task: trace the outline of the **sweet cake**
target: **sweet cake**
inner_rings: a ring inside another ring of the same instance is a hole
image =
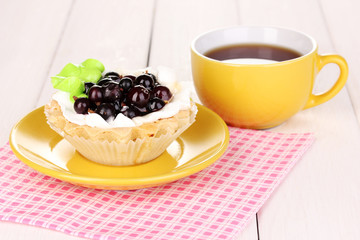
[[[53,87],[58,90],[52,97],[51,101],[45,106],[45,113],[49,126],[73,145],[77,151],[89,160],[102,164],[117,166],[126,166],[144,163],[154,159],[164,152],[171,143],[194,122],[197,111],[196,105],[190,98],[190,92],[184,85],[177,81],[174,72],[167,67],[149,68],[133,71],[110,71],[104,74],[105,68],[100,61],[93,59],[88,59],[79,65],[68,63],[59,74],[51,78]]]

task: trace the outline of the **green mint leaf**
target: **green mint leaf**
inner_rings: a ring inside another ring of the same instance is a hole
[[[79,77],[83,82],[90,82],[97,83],[100,78],[101,80],[102,74],[99,70],[95,68],[81,67],[81,71]]]
[[[60,76],[56,75],[58,76],[51,77],[51,82],[54,88],[56,88],[56,87],[59,83],[65,79],[65,77]]]
[[[67,92],[83,91],[84,89],[84,83],[79,79],[81,78],[72,76],[64,79],[55,86],[54,87],[54,88]]]
[[[95,59],[88,59],[83,62],[82,63],[81,65],[87,68],[95,68],[101,72],[102,73],[105,69],[104,65],[99,61]]]
[[[61,71],[58,75],[59,76],[67,77],[72,76],[78,76],[80,73],[80,68],[77,66],[71,63],[68,63]]]

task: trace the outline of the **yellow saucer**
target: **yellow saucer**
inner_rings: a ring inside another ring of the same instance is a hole
[[[222,119],[212,111],[201,105],[197,105],[199,111],[198,112],[195,123],[170,145],[164,153],[157,158],[147,163],[133,166],[126,166],[118,167],[102,165],[88,160],[81,155],[64,139],[50,128],[46,122],[43,106],[31,112],[16,124],[13,128],[10,135],[10,146],[17,157],[23,162],[32,168],[42,173],[52,177],[78,185],[92,188],[122,190],[136,189],[156,186],[171,182],[195,173],[205,168],[216,161],[224,152],[228,146],[229,138],[228,128]]]

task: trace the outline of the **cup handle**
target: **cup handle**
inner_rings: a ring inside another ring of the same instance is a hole
[[[345,59],[339,55],[317,55],[317,72],[319,72],[326,64],[330,63],[334,63],[338,65],[340,69],[340,72],[339,77],[335,84],[333,85],[331,89],[324,93],[317,95],[311,94],[304,108],[305,109],[313,107],[323,103],[329,100],[335,96],[344,86],[346,82],[348,75],[348,67],[347,63]]]

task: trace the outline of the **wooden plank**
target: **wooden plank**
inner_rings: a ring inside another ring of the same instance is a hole
[[[360,22],[360,17],[359,13],[360,7],[360,2],[356,0],[348,0],[340,3],[337,1],[328,1],[320,0],[322,11],[324,15],[335,50],[343,55],[347,59],[350,71],[349,72],[349,78],[347,84],[348,88],[347,88],[359,122],[360,122],[360,95],[358,94],[360,90],[360,81],[358,80],[360,76],[360,49],[359,45],[360,39],[360,35],[358,30],[358,25]]]
[[[1,99],[4,103],[0,109],[0,145],[4,144],[7,140],[12,126],[23,116],[35,107],[42,85],[45,80],[65,23],[72,5],[72,0],[52,1],[41,0],[27,1],[16,0],[12,1],[3,1],[0,10],[0,30],[2,33],[0,49],[0,63],[2,75],[0,93]],[[0,229],[2,239],[33,239],[46,239],[50,232],[53,240],[64,239],[65,235],[48,230],[41,231],[37,228],[6,222],[1,222]]]
[[[175,0],[158,0],[156,8],[156,12],[152,39],[151,52],[149,64],[151,66],[164,65],[173,68],[177,73],[180,81],[191,81],[190,48],[191,41],[198,35],[206,31],[216,28],[235,25],[238,23],[237,5],[237,1],[229,1],[213,0],[209,1],[203,0],[199,1],[185,0],[181,1]],[[245,230],[240,234],[239,239],[245,240],[249,239],[253,240],[257,238],[256,218],[253,218]]]
[[[57,50],[55,58],[50,70],[49,76],[56,75],[64,65],[70,62],[75,63],[79,63],[88,58],[93,58],[98,59],[103,62],[105,66],[111,69],[124,68],[136,69],[145,67],[147,62],[153,12],[153,1],[140,0],[136,1],[116,0],[103,1],[97,0],[80,0],[75,2],[73,11],[70,17],[59,47]],[[39,99],[37,105],[40,106],[48,102],[54,90],[51,85],[50,80],[46,81]]]
[[[54,91],[50,83],[49,76],[57,74],[66,63],[71,62],[78,63],[89,57],[100,59],[106,66],[133,68],[142,68],[146,66],[153,13],[154,1],[142,0],[135,1],[117,0],[102,1],[98,0],[79,0],[74,3],[67,22],[66,17],[69,12],[67,8],[71,7],[71,1],[37,1],[18,1],[14,4],[8,0],[9,6],[0,9],[0,19],[2,23],[7,19],[14,19],[14,28],[11,33],[11,39],[6,40],[7,48],[0,45],[1,66],[7,66],[3,70],[7,81],[12,80],[15,73],[18,78],[14,79],[15,83],[5,85],[6,90],[1,89],[1,95],[11,99],[13,87],[21,88],[14,97],[24,96],[24,102],[11,102],[8,108],[1,108],[0,112],[2,116],[15,115],[10,118],[1,118],[1,140],[8,139],[7,131],[14,122],[33,108],[47,103]],[[11,223],[4,222],[0,224],[1,238],[14,240],[21,239],[81,239],[58,232]],[[0,28],[4,32],[10,26],[1,23]],[[19,14],[18,18],[14,18],[14,11]],[[24,66],[22,71],[19,71],[19,66]],[[12,111],[12,109],[19,109],[19,112]],[[64,31],[61,30],[66,23]],[[17,35],[23,35],[22,39]],[[9,56],[11,61],[7,61]]]
[[[217,28],[235,25],[238,24],[237,5],[236,1],[226,1],[214,0],[209,1],[201,0],[195,1],[187,0],[183,1],[171,0],[159,0],[156,9],[156,16],[154,24],[154,32],[152,42],[150,61],[150,65],[164,65],[172,68],[176,70],[180,80],[191,81],[190,48],[191,41],[198,35],[204,32]]]
[[[328,102],[317,107],[300,112],[287,122],[271,131],[286,132],[303,132],[310,131],[315,133],[317,139],[311,149],[295,167],[261,210],[259,214],[259,223],[260,239],[264,240],[269,239],[358,239],[360,235],[359,222],[360,211],[358,198],[359,194],[360,178],[358,174],[360,153],[359,148],[360,142],[359,127],[346,89],[343,89],[338,95]],[[331,25],[325,23],[320,6],[317,2],[309,0],[299,1],[280,0],[275,3],[271,1],[261,0],[241,0],[239,4],[241,23],[245,24],[268,25],[274,25],[298,29],[312,35],[318,42],[320,46],[320,53],[334,50],[328,28],[332,31]],[[328,81],[334,81],[333,73],[324,71],[316,89],[327,89],[330,85]],[[351,9],[350,5],[345,9]],[[335,1],[331,4],[337,5]]]
[[[52,59],[67,16],[73,0],[55,1],[49,1],[41,0],[27,1],[15,0],[13,1],[2,1],[0,11],[0,30],[1,34],[0,55],[0,63],[2,75],[0,91],[0,97],[3,103],[0,109],[0,145],[4,144],[8,139],[9,134],[12,127],[21,117],[34,108],[39,94],[39,88],[47,76],[50,64]]]
[[[46,240],[50,239],[53,240],[82,240],[85,238],[80,238],[69,235],[61,232],[50,230],[44,229],[37,227],[19,224],[14,223],[10,222],[0,222],[1,239],[4,240]]]

